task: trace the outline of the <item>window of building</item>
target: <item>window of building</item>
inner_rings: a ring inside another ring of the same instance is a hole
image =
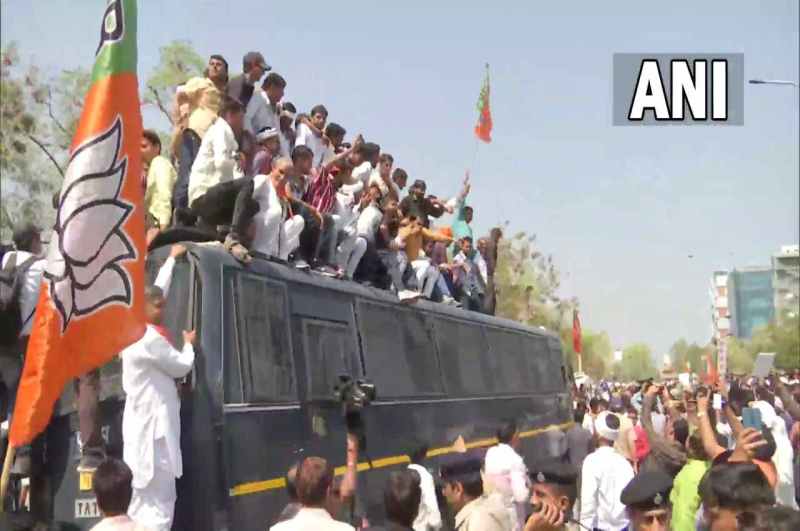
[[[247,403],[270,402],[284,402],[297,400],[296,386],[292,358],[292,349],[288,324],[288,312],[285,288],[282,284],[269,281],[261,277],[242,273],[236,276],[234,282],[236,346],[238,350],[241,376],[243,402]]]
[[[367,375],[376,385],[378,398],[393,398],[442,394],[442,384],[440,376],[436,347],[431,330],[427,323],[425,315],[420,312],[369,302],[360,302],[358,316]]]

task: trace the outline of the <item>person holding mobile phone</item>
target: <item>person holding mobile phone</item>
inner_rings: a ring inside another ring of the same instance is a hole
[[[538,531],[568,529],[568,522],[572,519],[571,511],[577,497],[577,484],[578,472],[572,465],[556,460],[548,460],[535,465],[529,473],[531,484],[531,496],[530,501],[533,508],[533,513],[527,521],[523,531]]]

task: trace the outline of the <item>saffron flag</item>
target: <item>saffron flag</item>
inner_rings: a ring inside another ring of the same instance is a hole
[[[581,325],[579,317],[578,310],[574,308],[573,313],[573,343],[574,351],[579,354],[582,352]]]
[[[142,129],[137,80],[137,17],[136,0],[111,0],[105,9],[91,82],[70,151],[70,159],[60,193],[55,227],[51,239],[11,427],[10,442],[15,448],[28,443],[47,426],[55,403],[67,382],[109,361],[125,347],[139,339],[144,334],[144,223],[140,147]]]
[[[712,354],[706,352],[706,372],[705,376],[706,384],[711,385],[717,382],[718,378],[716,367],[714,363]]]
[[[491,142],[491,131],[493,126],[490,107],[490,93],[489,70],[489,66],[487,63],[485,77],[478,101],[477,108],[479,114],[477,123],[474,129],[475,134],[477,138],[487,143]]]

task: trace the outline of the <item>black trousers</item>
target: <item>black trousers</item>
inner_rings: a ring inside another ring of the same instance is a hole
[[[228,225],[232,224],[237,203],[241,202],[243,211],[247,210],[247,202],[244,198],[240,200],[238,195],[242,189],[249,190],[249,196],[252,201],[253,183],[252,178],[243,177],[236,179],[216,184],[207,190],[205,194],[194,201],[191,206],[192,213],[199,218],[198,224],[213,228],[219,225]]]

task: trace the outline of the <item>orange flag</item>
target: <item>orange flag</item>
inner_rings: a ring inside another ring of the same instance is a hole
[[[486,72],[484,82],[480,94],[477,106],[479,114],[478,121],[474,129],[475,134],[477,138],[487,143],[491,142],[491,133],[493,125],[492,120],[490,106],[490,95],[489,66],[487,62],[486,67]]]
[[[11,445],[17,447],[28,443],[47,426],[55,403],[67,382],[109,361],[125,347],[139,339],[144,334],[144,223],[140,147],[142,129],[137,80],[137,17],[136,0],[112,0],[105,9],[91,82],[71,149],[70,159],[60,194],[55,228],[51,238],[43,280],[17,396],[10,434]]]
[[[573,348],[576,353],[580,354],[582,351],[581,325],[577,309],[573,309]]]

